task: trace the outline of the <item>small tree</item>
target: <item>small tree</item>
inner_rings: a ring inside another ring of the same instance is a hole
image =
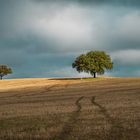
[[[2,79],[5,75],[10,74],[12,73],[12,69],[5,65],[0,65],[0,77],[1,81]]]
[[[111,60],[110,56],[103,51],[93,51],[89,52],[87,54],[83,54],[76,58],[75,62],[72,65],[73,68],[77,68],[75,69],[79,72],[85,72],[90,73],[95,79],[96,77],[97,72],[99,74],[104,74],[105,70],[111,70],[113,68],[113,64]]]

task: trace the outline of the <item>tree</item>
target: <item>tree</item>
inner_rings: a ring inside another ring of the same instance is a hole
[[[83,54],[76,58],[75,62],[72,65],[72,67],[76,69],[79,72],[85,72],[90,73],[95,79],[96,77],[97,72],[99,74],[104,74],[105,70],[111,70],[113,68],[113,64],[110,56],[103,51],[91,51],[85,54]]]
[[[11,74],[12,73],[12,69],[5,65],[0,65],[0,78],[2,81],[3,76],[8,75],[6,74]]]

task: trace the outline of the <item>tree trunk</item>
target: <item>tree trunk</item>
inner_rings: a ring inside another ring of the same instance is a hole
[[[92,73],[94,74],[93,77],[96,78],[96,72]]]

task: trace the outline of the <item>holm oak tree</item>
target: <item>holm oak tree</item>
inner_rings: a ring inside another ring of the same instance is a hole
[[[113,63],[110,56],[103,51],[91,51],[85,54],[83,54],[77,57],[75,61],[72,65],[72,67],[76,69],[79,72],[85,72],[89,73],[95,78],[96,78],[96,74],[104,74],[105,70],[111,70],[113,67]]]

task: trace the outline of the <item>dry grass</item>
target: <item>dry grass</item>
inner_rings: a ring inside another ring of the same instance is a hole
[[[0,81],[0,140],[139,140],[140,138],[140,78],[103,78],[102,79],[92,80],[64,80],[34,79],[8,80]]]

